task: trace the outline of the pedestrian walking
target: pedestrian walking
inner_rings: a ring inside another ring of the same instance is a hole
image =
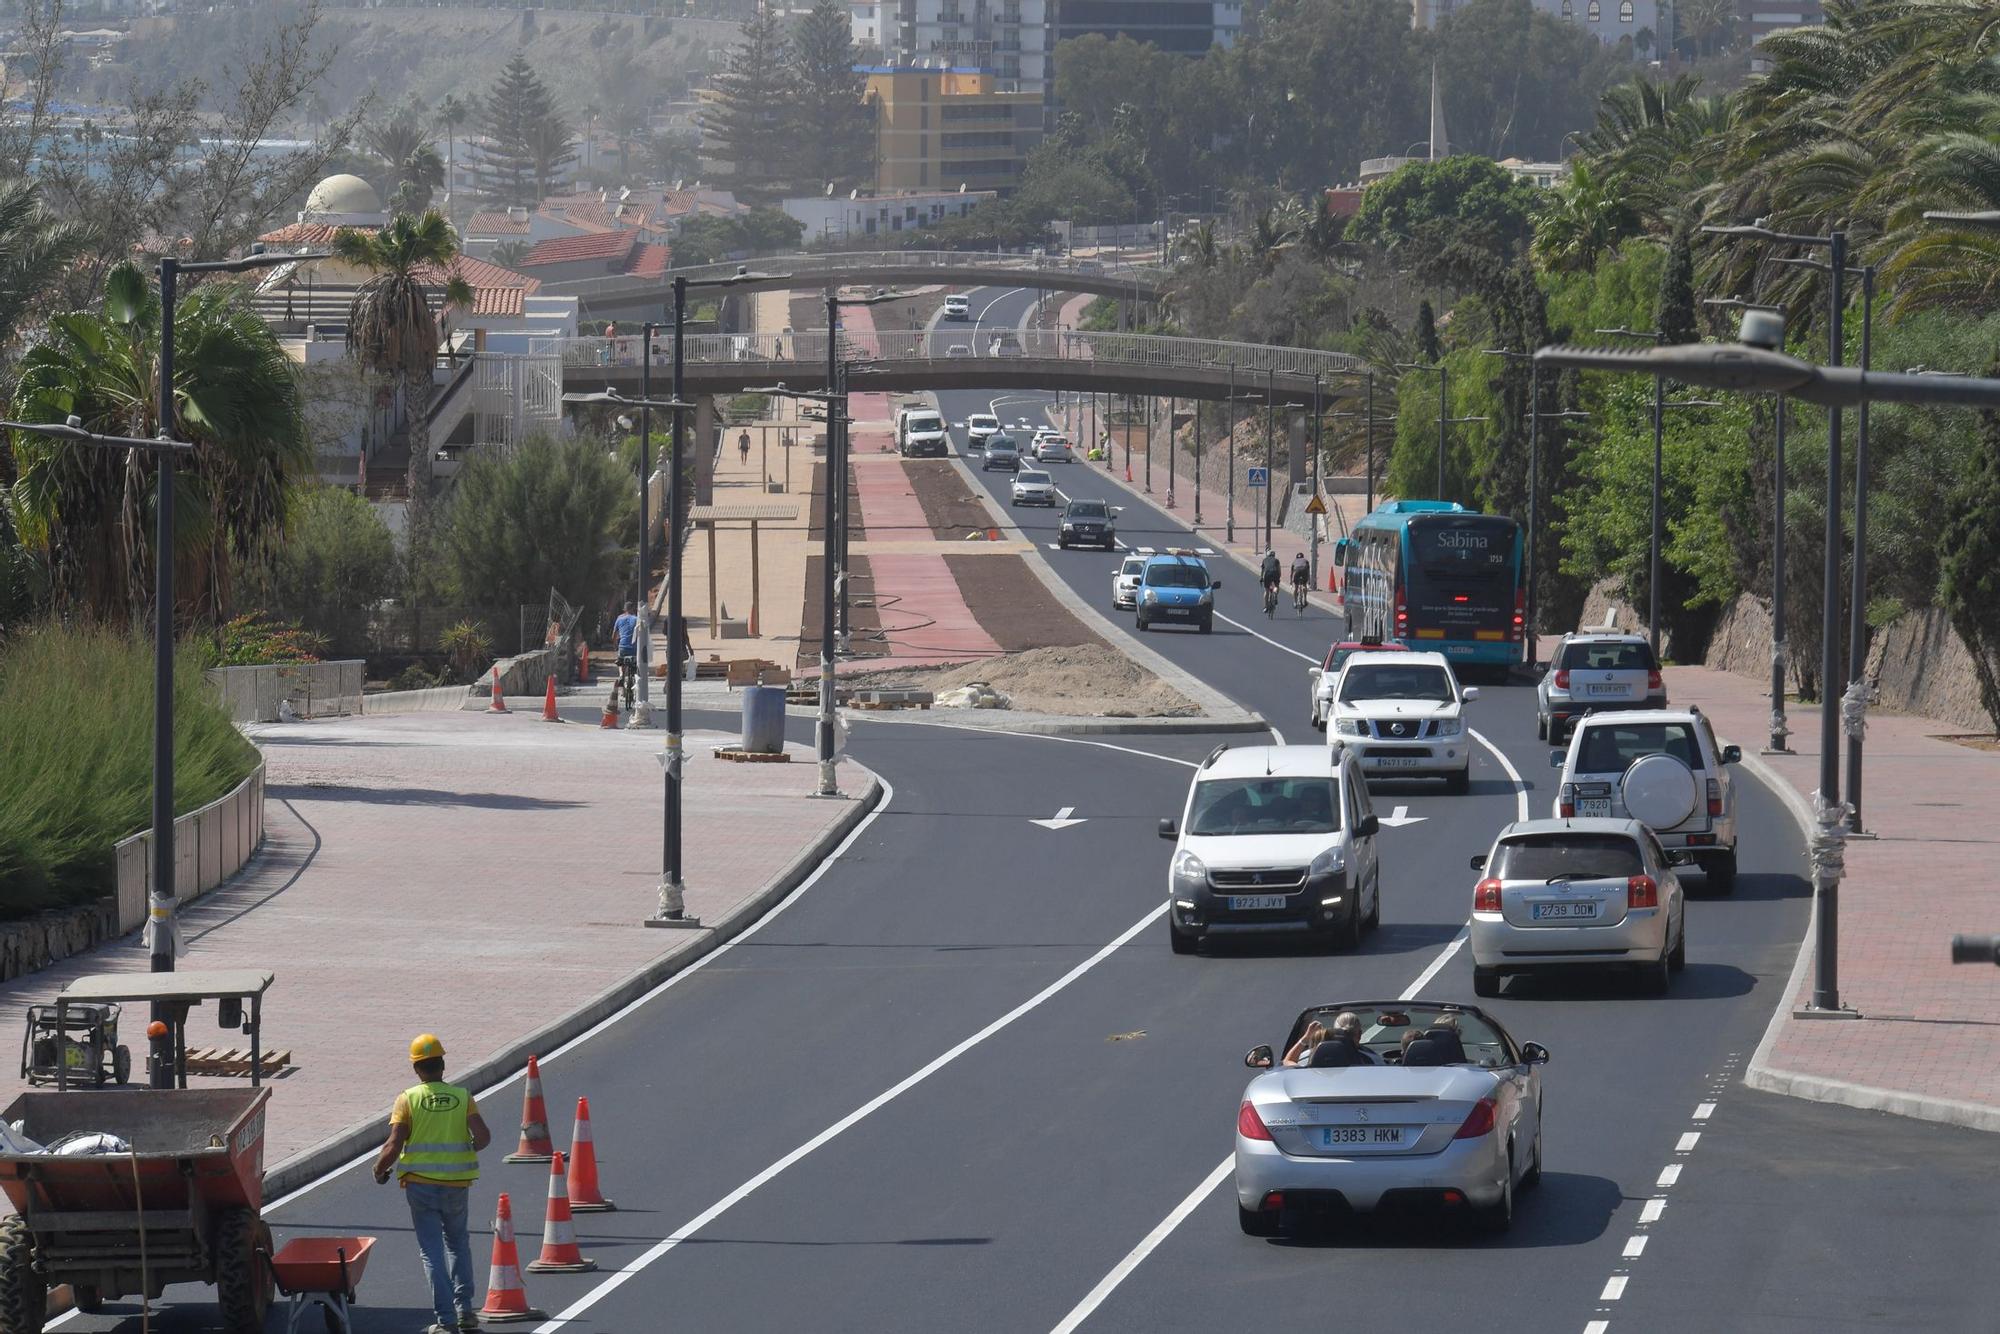
[[[740,462],[747,464],[747,460],[751,447],[751,438],[748,430],[744,430],[739,434],[738,449]]]
[[[490,1134],[468,1089],[444,1081],[444,1048],[436,1035],[422,1034],[410,1043],[409,1054],[418,1083],[397,1096],[392,1108],[389,1135],[374,1165],[374,1177],[381,1185],[397,1174],[410,1209],[417,1246],[431,1290],[435,1321],[424,1334],[453,1334],[480,1329],[475,1301],[474,1260],[469,1233],[469,1187],[478,1175],[477,1153],[490,1143]]]

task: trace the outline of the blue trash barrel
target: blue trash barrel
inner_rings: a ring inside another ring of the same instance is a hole
[[[785,690],[779,686],[750,685],[743,688],[741,711],[741,750],[751,753],[769,754],[783,751],[785,710]]]

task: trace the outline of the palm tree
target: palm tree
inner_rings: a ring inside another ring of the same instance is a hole
[[[1280,205],[1264,207],[1252,218],[1248,239],[1248,248],[1251,261],[1259,275],[1269,274],[1280,254],[1296,242],[1299,235],[1293,216],[1295,210]]]
[[[435,110],[436,123],[447,133],[447,148],[444,202],[448,211],[452,200],[452,190],[455,183],[455,130],[475,113],[471,101],[450,93],[440,101]]]
[[[343,230],[333,244],[335,258],[375,274],[357,290],[350,309],[348,351],[367,368],[402,377],[408,422],[409,486],[412,503],[420,508],[430,496],[432,473],[427,416],[442,328],[430,305],[431,286],[441,286],[442,306],[469,306],[473,296],[469,285],[457,272],[458,240],[441,214],[433,210],[416,217],[400,214],[379,231]]]
[[[379,180],[379,193],[385,199],[392,195],[404,181],[403,167],[420,149],[428,145],[428,137],[415,117],[404,111],[364,129],[362,137],[363,145],[370,154],[377,159],[385,173]]]
[[[396,167],[396,185],[390,196],[390,206],[393,212],[414,215],[429,207],[432,197],[444,183],[446,170],[443,160],[436,152],[434,146],[426,143],[416,149]]]
[[[1546,194],[1536,223],[1533,245],[1534,259],[1549,271],[1582,271],[1592,269],[1600,257],[1637,229],[1637,217],[1621,192],[1610,188],[1591,170],[1587,162],[1579,160],[1573,166],[1569,180]]]
[[[176,308],[174,383],[178,435],[196,444],[193,456],[177,465],[178,586],[187,609],[222,620],[230,613],[230,558],[251,558],[282,531],[286,489],[312,467],[296,369],[267,325],[248,307],[239,284],[206,283],[186,294]],[[149,548],[155,467],[135,453],[118,454],[25,435],[13,443],[20,474],[5,498],[20,542],[47,562],[58,595],[91,616],[123,621],[143,612],[155,552]],[[54,315],[41,340],[24,354],[10,409],[17,420],[49,423],[77,417],[87,429],[128,436],[156,435],[160,308],[154,292],[136,266],[122,262],[108,273],[101,309]]]
[[[533,248],[532,242],[524,240],[510,240],[497,243],[487,257],[490,262],[503,268],[516,269]]]
[[[1178,258],[1198,270],[1207,271],[1214,269],[1221,262],[1222,251],[1214,226],[1211,222],[1205,221],[1183,232],[1175,243]]]
[[[90,241],[90,230],[82,224],[57,218],[44,206],[37,186],[31,179],[19,178],[0,182],[0,344],[10,343],[23,320],[63,277],[69,265]]]

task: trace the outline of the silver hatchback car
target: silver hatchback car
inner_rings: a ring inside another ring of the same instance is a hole
[[[1685,896],[1671,858],[1648,827],[1635,819],[1575,818],[1515,822],[1502,829],[1489,853],[1472,857],[1470,866],[1484,875],[1475,888],[1469,938],[1474,964],[1474,990],[1481,998],[1498,996],[1506,976],[1582,967],[1631,969],[1650,994],[1663,994],[1686,961]]]

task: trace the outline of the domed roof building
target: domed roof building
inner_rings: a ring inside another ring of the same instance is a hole
[[[299,222],[346,226],[380,227],[389,220],[375,189],[360,177],[349,174],[335,174],[320,181],[308,195],[305,207],[298,216]]]

